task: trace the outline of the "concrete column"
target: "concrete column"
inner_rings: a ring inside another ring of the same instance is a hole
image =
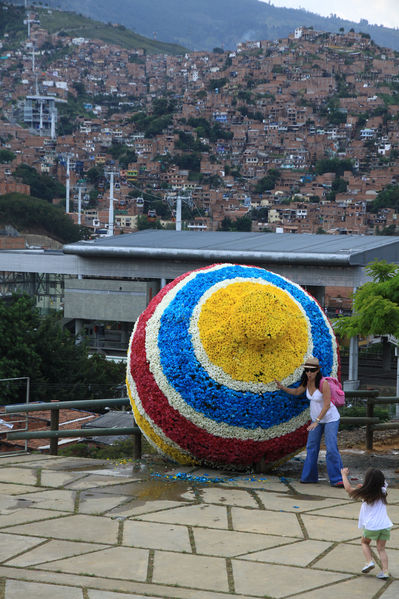
[[[348,380],[344,381],[344,390],[358,390],[360,382],[358,378],[358,337],[356,336],[350,339],[349,356],[349,365]]]
[[[81,333],[83,326],[83,320],[81,319],[75,319],[75,329],[76,343],[80,343],[81,341]]]
[[[358,376],[358,363],[359,355],[358,336],[350,338],[349,353],[349,363],[348,380],[344,381],[343,386],[344,390],[358,390],[360,383]],[[354,294],[356,291],[356,286],[353,290]],[[353,308],[352,313],[353,315]]]

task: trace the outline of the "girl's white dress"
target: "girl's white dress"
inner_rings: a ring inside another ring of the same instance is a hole
[[[380,499],[371,504],[364,501],[362,503],[359,516],[358,528],[370,530],[380,530],[393,527],[393,524],[387,513],[387,505]],[[385,495],[386,493],[387,483],[382,489]]]

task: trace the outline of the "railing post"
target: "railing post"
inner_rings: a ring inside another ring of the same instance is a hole
[[[133,435],[134,439],[133,448],[133,458],[136,459],[140,459],[142,455],[142,437],[141,433],[137,433]]]
[[[367,424],[366,427],[366,449],[368,450],[372,450],[373,448],[373,424]],[[367,417],[373,417],[374,413],[374,398],[368,398],[367,401],[366,409],[366,413]]]
[[[59,409],[52,409],[51,412],[51,418],[50,425],[51,431],[58,431],[59,429]],[[53,455],[58,455],[58,437],[55,437],[50,439],[50,454]]]

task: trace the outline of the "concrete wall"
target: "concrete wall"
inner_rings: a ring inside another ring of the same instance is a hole
[[[159,289],[155,282],[145,282],[102,279],[69,279],[65,281],[64,300],[64,317],[75,319],[127,322],[135,322],[140,314],[147,306],[149,302]]]

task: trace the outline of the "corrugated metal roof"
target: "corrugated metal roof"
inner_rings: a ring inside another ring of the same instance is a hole
[[[294,263],[323,263],[355,265],[364,265],[376,258],[399,263],[399,237],[340,235],[287,234],[235,232],[199,232],[146,230],[140,232],[98,239],[91,242],[80,242],[64,246],[64,252],[86,256],[141,257],[165,259],[166,258],[183,259],[192,258],[208,260],[228,260],[229,256],[234,260],[276,261]]]

